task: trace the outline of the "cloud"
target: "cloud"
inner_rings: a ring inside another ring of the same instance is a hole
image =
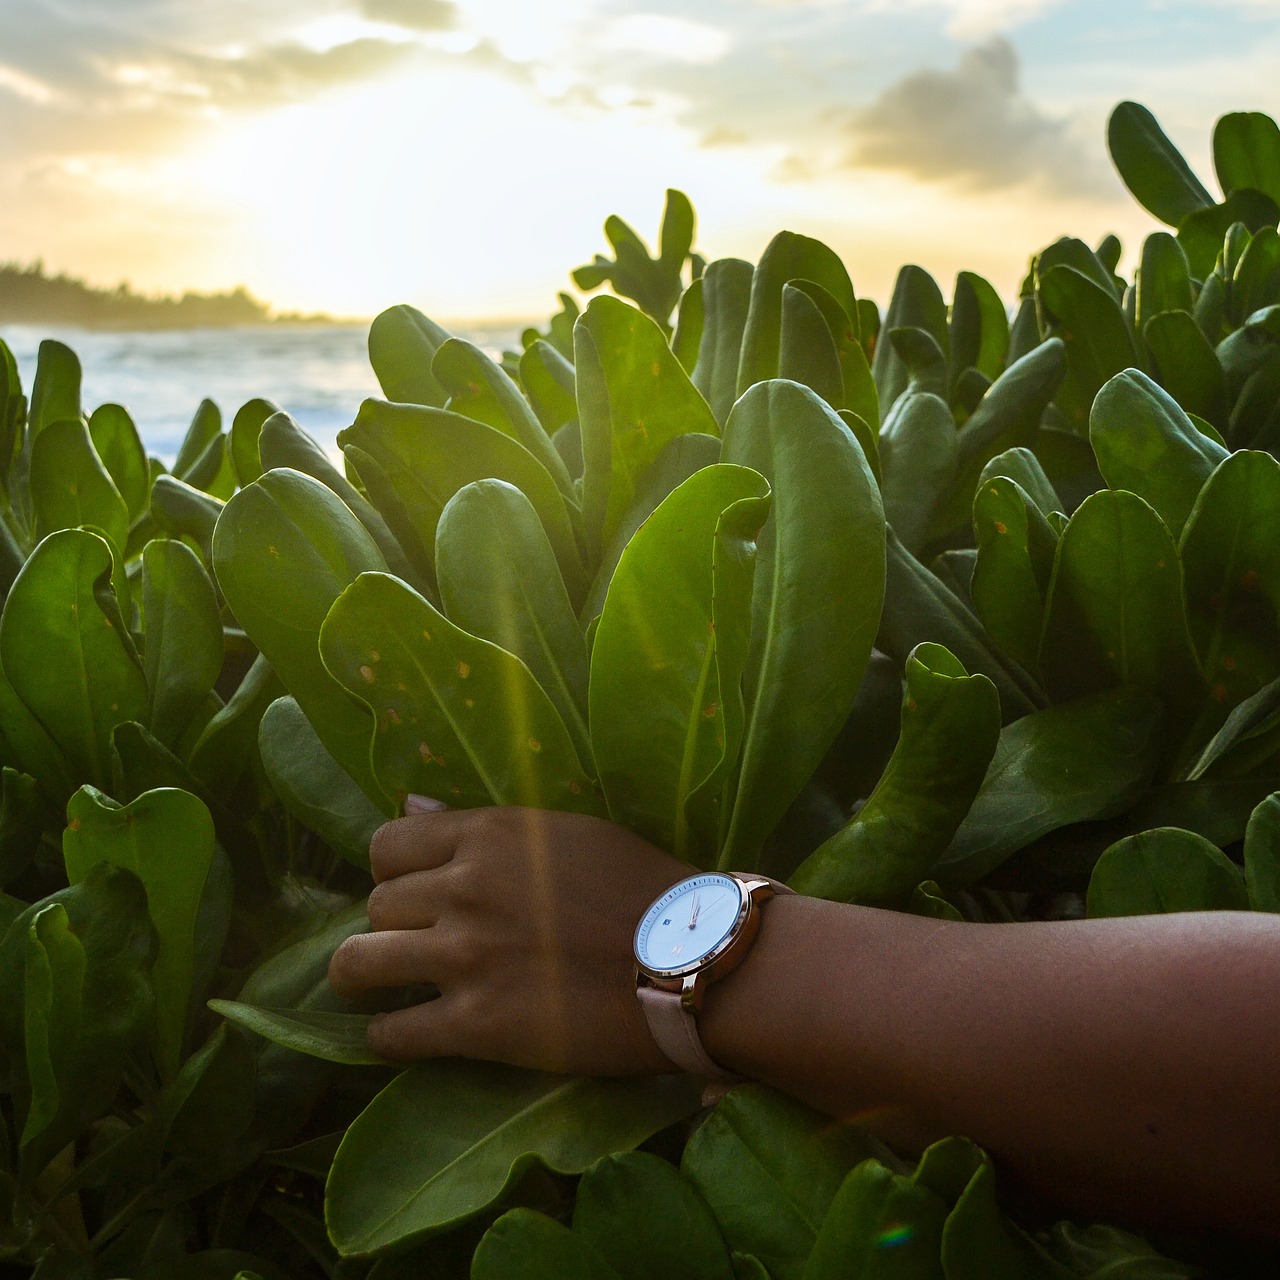
[[[1096,195],[1113,191],[1108,172],[1077,141],[1068,122],[1045,115],[1019,89],[1016,51],[1004,38],[994,37],[965,51],[954,70],[919,69],[884,90],[872,105],[843,114],[844,124],[852,143],[845,158],[848,166],[894,170],[928,181],[948,181],[968,190],[1000,190],[1030,181],[1056,194]]]
[[[1065,0],[864,0],[859,7],[866,13],[900,13],[904,10],[943,10],[949,15],[945,22],[946,32],[958,39],[976,39],[1007,30],[1032,20],[1048,10],[1062,4]],[[756,0],[761,5],[778,8],[824,8],[844,4],[847,0]],[[1275,3],[1277,0],[1236,0],[1234,2],[1259,5]]]
[[[360,11],[368,20],[397,25],[411,30],[426,31],[438,31],[451,29],[455,25],[458,15],[457,6],[449,0],[360,0]]]

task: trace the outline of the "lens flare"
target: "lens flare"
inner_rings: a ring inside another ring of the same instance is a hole
[[[914,1236],[914,1228],[907,1224],[891,1224],[882,1230],[877,1239],[877,1247],[884,1249],[890,1249],[900,1247],[910,1242]]]

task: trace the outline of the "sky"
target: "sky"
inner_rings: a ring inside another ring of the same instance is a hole
[[[1121,235],[1130,263],[1154,223],[1126,194],[1105,155],[1105,117],[1125,97],[1148,105],[1212,190],[1212,121],[1228,110],[1280,111],[1280,0],[617,0],[0,0],[0,261],[35,261],[109,287],[124,279],[149,292],[245,286],[277,307],[362,317],[407,301],[444,320],[548,315],[572,268],[607,248],[600,225],[616,212],[653,244],[666,186],[682,188],[697,207],[702,255],[756,258],[782,228],[822,237],[842,254],[859,293],[885,301],[899,265],[915,261],[948,283],[958,269],[978,270],[1011,297],[1033,252],[1060,235]]]

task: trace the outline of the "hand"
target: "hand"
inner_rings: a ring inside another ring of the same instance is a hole
[[[442,993],[436,1000],[375,1018],[368,1037],[375,1053],[394,1061],[456,1054],[575,1074],[616,1075],[666,1072],[674,1069],[653,1041],[635,995],[632,933],[647,905],[691,869],[616,824],[585,816],[514,808],[486,808],[417,814],[390,822],[375,833],[370,852],[375,884],[367,908],[373,932],[348,938],[333,955],[328,977],[335,990],[348,998],[375,988],[434,983]]]

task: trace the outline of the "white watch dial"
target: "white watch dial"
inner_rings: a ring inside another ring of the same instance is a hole
[[[655,971],[675,971],[695,965],[722,943],[734,929],[742,902],[742,891],[738,881],[727,875],[712,872],[691,877],[673,886],[650,907],[636,929],[635,954],[642,966]]]

